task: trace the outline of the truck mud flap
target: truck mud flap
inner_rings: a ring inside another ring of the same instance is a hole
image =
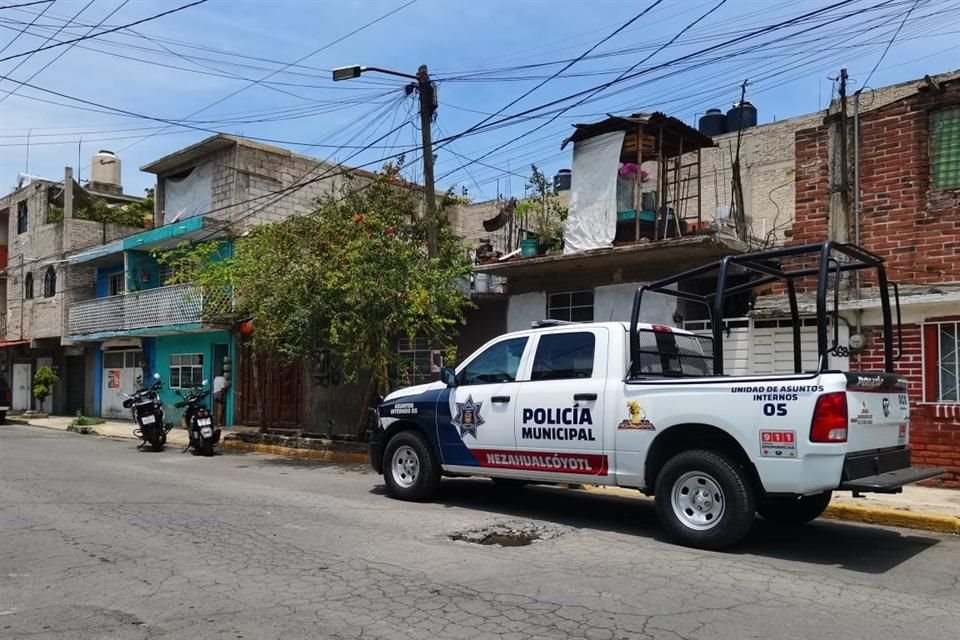
[[[944,473],[944,469],[913,467],[907,467],[892,471],[845,481],[840,484],[840,489],[862,492],[887,493],[893,493],[898,492],[905,485],[938,476]]]

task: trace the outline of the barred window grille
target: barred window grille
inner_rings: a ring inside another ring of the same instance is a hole
[[[203,354],[171,354],[169,360],[170,367],[169,384],[170,387],[183,389],[201,386],[203,379]]]
[[[932,113],[930,117],[931,141],[931,168],[932,184],[934,188],[960,188],[960,108],[953,108]]]
[[[423,338],[416,338],[412,341],[405,338],[400,338],[398,346],[398,355],[400,359],[400,364],[398,372],[398,383],[407,386],[421,384],[434,381],[436,377],[436,366],[435,357],[437,350],[432,349],[429,341]]]
[[[593,290],[582,291],[550,294],[548,298],[548,319],[577,322],[593,322],[594,300],[594,294]]]
[[[960,347],[960,325],[956,323],[945,323],[939,325],[939,379],[938,400],[944,402],[960,402]]]

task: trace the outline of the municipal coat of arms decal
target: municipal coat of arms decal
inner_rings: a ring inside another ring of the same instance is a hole
[[[480,414],[482,402],[474,402],[471,395],[467,399],[464,403],[456,403],[457,409],[457,413],[452,422],[453,425],[459,428],[461,438],[468,434],[472,435],[476,440],[477,436],[477,427],[483,424],[484,420]]]

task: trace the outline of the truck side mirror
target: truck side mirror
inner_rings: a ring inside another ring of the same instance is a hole
[[[448,387],[453,387],[457,386],[456,374],[455,370],[451,367],[445,367],[441,369],[440,378],[443,383]]]

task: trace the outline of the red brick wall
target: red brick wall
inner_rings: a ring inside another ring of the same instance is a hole
[[[890,279],[913,284],[959,281],[960,277],[960,190],[930,190],[929,117],[932,110],[960,106],[960,88],[955,83],[943,93],[923,92],[866,113],[861,118],[861,245],[885,258]],[[920,324],[903,326],[904,357],[895,364],[897,371],[908,378],[911,401],[911,443],[915,464],[945,467],[950,474],[932,483],[960,489],[960,405],[923,403],[923,359]],[[792,229],[786,234],[790,245],[821,242],[827,239],[829,204],[828,126],[824,125],[796,133],[796,216]],[[871,347],[863,353],[860,364],[851,358],[851,369],[883,370],[882,346],[876,329],[866,331]],[[854,235],[851,220],[850,239]]]
[[[949,473],[926,484],[960,489],[960,405],[923,403],[923,354],[921,340],[921,326],[917,324],[903,325],[903,355],[895,364],[896,371],[908,379],[908,394],[911,400],[911,415],[910,442],[914,464],[942,467]],[[881,332],[878,327],[864,330],[870,346],[862,352],[860,364],[852,357],[850,368],[865,371],[883,371],[884,365]],[[896,356],[897,345],[895,341],[894,352]]]
[[[930,190],[929,119],[931,110],[960,106],[960,85],[955,83],[943,93],[923,92],[863,114],[860,127],[861,207],[861,245],[885,258],[891,280],[925,283],[960,280],[960,190]],[[796,132],[796,216],[786,244],[793,245],[827,240],[830,193],[828,177],[828,126]],[[849,237],[853,238],[852,217]]]

